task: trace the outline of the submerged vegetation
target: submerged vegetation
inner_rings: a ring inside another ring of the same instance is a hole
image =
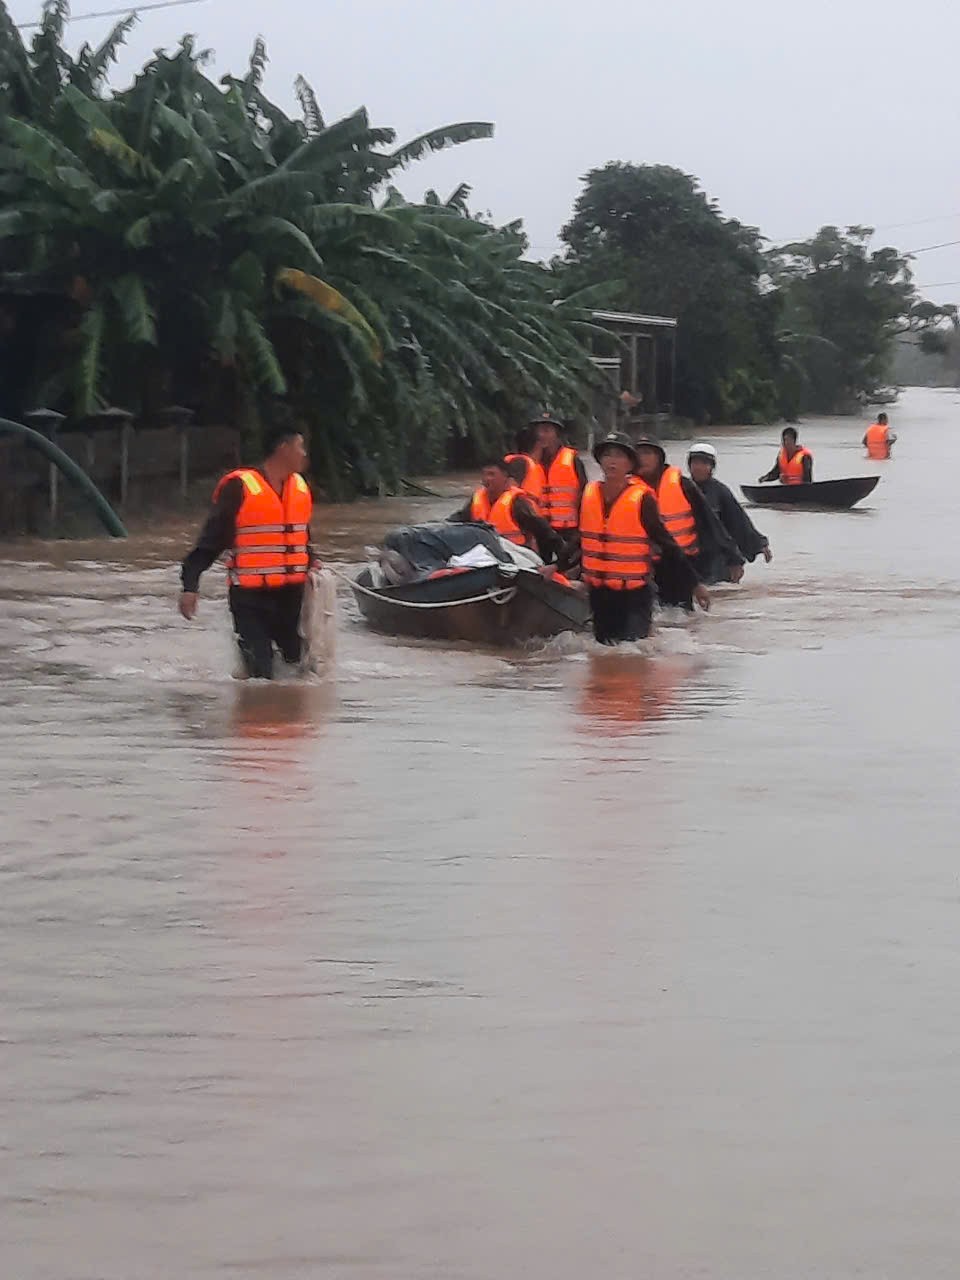
[[[492,136],[490,123],[455,122],[399,145],[393,130],[372,123],[364,109],[328,123],[307,80],[295,82],[299,111],[290,116],[264,94],[266,48],[258,40],[244,75],[210,79],[207,56],[188,36],[173,53],[157,52],[127,88],[111,92],[107,75],[135,18],[121,20],[99,47],[64,48],[67,0],[46,0],[41,25],[26,45],[0,0],[0,341],[6,345],[2,410],[13,414],[43,404],[79,418],[114,403],[149,421],[167,405],[187,405],[201,422],[240,422],[253,448],[263,422],[291,414],[311,432],[315,469],[333,495],[394,483],[403,472],[442,465],[457,437],[479,449],[499,442],[532,409],[545,403],[571,416],[589,416],[596,379],[589,357],[590,305],[678,315],[677,410],[697,420],[758,420],[840,405],[883,379],[894,337],[948,328],[957,315],[916,298],[907,260],[892,249],[870,250],[868,230],[824,228],[811,242],[769,250],[756,230],[724,217],[691,177],[664,166],[609,165],[590,173],[564,234],[565,252],[548,266],[528,261],[521,223],[499,227],[469,213],[469,187],[411,202],[395,186],[400,174],[428,152]]]

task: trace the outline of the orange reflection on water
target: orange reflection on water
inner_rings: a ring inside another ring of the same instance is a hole
[[[646,724],[666,718],[675,701],[679,685],[690,673],[689,663],[656,659],[640,654],[619,652],[591,655],[589,673],[580,694],[578,712],[584,722],[579,726],[582,732],[594,732],[599,725],[608,733],[630,734]]]

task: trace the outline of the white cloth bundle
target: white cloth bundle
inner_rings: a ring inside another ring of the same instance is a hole
[[[306,582],[300,619],[300,634],[304,641],[301,669],[315,673],[323,673],[331,670],[335,659],[337,626],[337,599],[336,578],[328,570],[311,570]]]

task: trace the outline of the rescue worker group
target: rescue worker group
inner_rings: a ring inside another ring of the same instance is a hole
[[[742,580],[745,563],[773,559],[768,539],[756,529],[731,490],[715,476],[717,450],[708,443],[693,444],[687,455],[689,476],[667,462],[664,446],[652,436],[613,431],[592,449],[603,479],[589,481],[579,452],[564,441],[564,424],[547,411],[536,418],[518,438],[518,452],[484,461],[480,486],[449,521],[489,524],[504,539],[536,549],[544,563],[539,572],[574,589],[589,591],[595,640],[610,645],[642,639],[649,634],[655,606],[709,609],[708,585]],[[230,609],[246,676],[272,677],[274,645],[287,663],[296,664],[301,656],[300,616],[309,569],[318,561],[310,545],[311,493],[301,473],[308,461],[303,435],[292,428],[276,430],[269,438],[261,467],[233,470],[218,483],[208,517],[195,546],[182,563],[179,611],[189,621],[197,612],[200,575],[220,556],[226,553]],[[787,426],[774,467],[758,479],[792,485],[813,482],[813,455],[799,443],[797,429]],[[870,458],[888,458],[895,438],[882,412],[862,439]]]

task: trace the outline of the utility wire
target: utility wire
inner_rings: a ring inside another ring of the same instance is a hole
[[[153,3],[134,5],[123,8],[87,13],[68,18],[67,21],[74,22],[116,16],[133,15],[142,12],[196,4],[205,2],[205,0],[154,0]],[[39,21],[16,25],[18,30],[37,29],[43,24]]]
[[[960,240],[953,240],[919,248],[903,251],[910,254],[915,254],[927,252],[953,246],[960,245]]]

